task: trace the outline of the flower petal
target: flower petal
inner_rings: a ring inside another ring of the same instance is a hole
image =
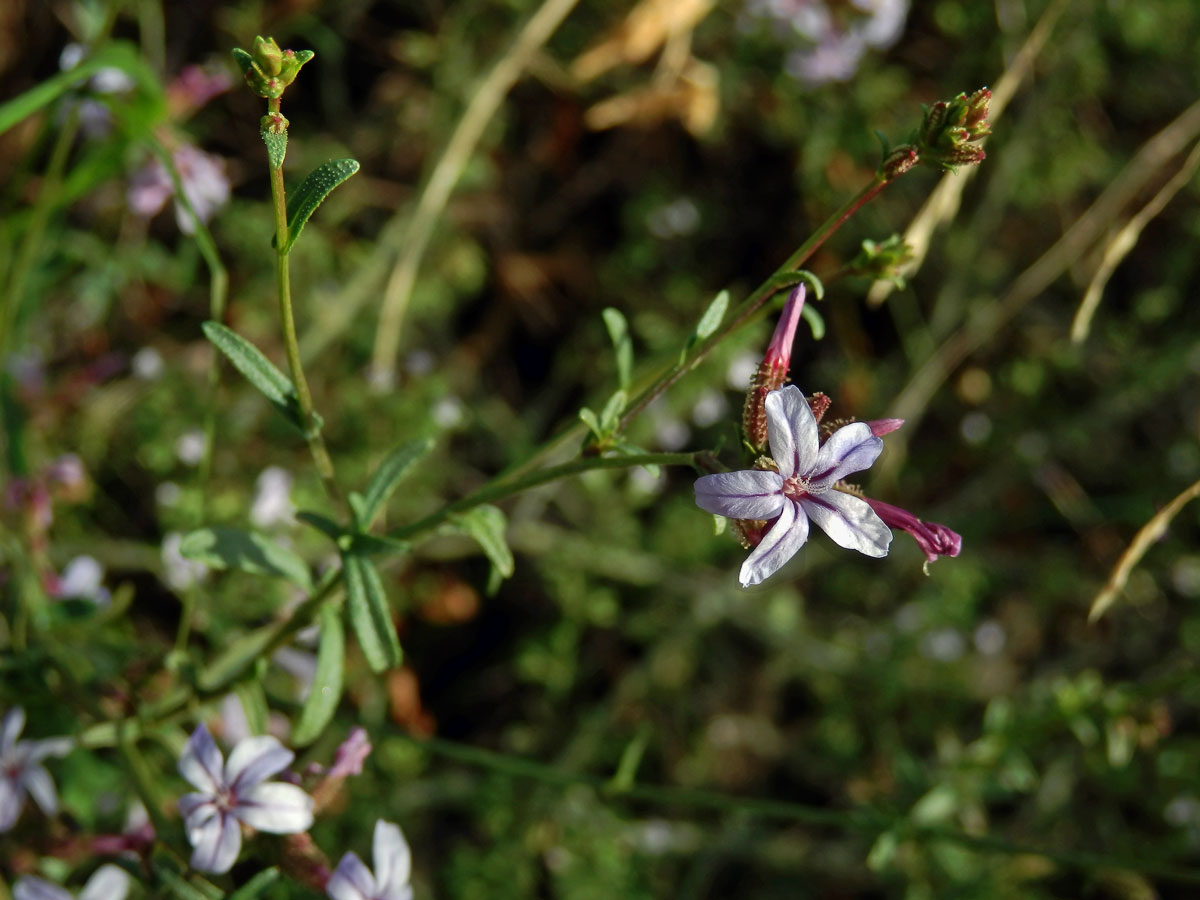
[[[389,900],[396,899],[409,880],[411,867],[411,852],[399,826],[381,819],[376,822],[373,837],[373,856],[377,882],[381,895]]]
[[[191,826],[193,820],[200,824],[217,811],[217,807],[212,795],[199,793],[187,793],[178,800],[178,806],[181,817]]]
[[[116,865],[106,864],[97,869],[79,894],[78,900],[124,900],[129,888],[130,879],[128,874]]]
[[[191,860],[191,866],[197,870],[220,874],[228,871],[236,860],[241,848],[241,835],[239,821],[231,814],[213,815],[203,826],[196,829],[188,828],[188,837],[195,847]]]
[[[12,893],[14,900],[72,900],[71,895],[62,887],[32,876],[27,876],[18,880],[14,886]]]
[[[804,511],[794,502],[784,502],[779,518],[741,567],[739,578],[743,588],[760,583],[784,565],[806,541],[809,531],[808,519]]]
[[[8,756],[25,724],[25,714],[22,707],[14,707],[8,711],[0,722],[0,757]]]
[[[66,737],[20,742],[18,746],[19,750],[23,751],[25,759],[30,762],[37,762],[49,756],[60,757],[67,755],[74,747],[74,740]]]
[[[842,427],[832,434],[821,447],[809,476],[810,481],[816,489],[826,488],[850,474],[869,468],[882,452],[884,444],[881,438],[874,436],[868,423],[856,422]]]
[[[784,499],[781,492],[782,479],[776,472],[753,470],[744,470],[703,476],[694,485],[696,504],[706,511],[736,519],[769,519],[779,515]]]
[[[44,767],[35,764],[26,768],[19,777],[20,783],[47,816],[54,816],[58,810],[58,800],[53,780]]]
[[[0,833],[6,832],[13,827],[19,817],[24,805],[24,790],[16,778],[0,777]]]
[[[246,824],[261,831],[281,834],[302,832],[309,828],[313,821],[313,799],[297,786],[279,782],[271,782],[258,785],[239,797],[234,813]]]
[[[238,793],[246,791],[282,770],[294,759],[294,753],[282,746],[276,738],[269,736],[257,736],[244,739],[237,744],[231,752],[225,767],[225,783]]]
[[[195,730],[185,746],[178,765],[179,772],[187,781],[201,791],[211,795],[217,793],[223,786],[222,766],[223,760],[220,752],[206,727],[202,722]]]
[[[768,436],[772,457],[775,461],[783,478],[811,471],[819,450],[818,425],[805,397],[796,385],[788,385],[780,390],[769,393],[764,404],[768,422]]]
[[[376,884],[370,871],[354,852],[346,852],[326,884],[327,895],[334,900],[374,900]]]
[[[800,502],[811,519],[818,526],[836,543],[843,548],[857,550],[866,555],[877,558],[887,555],[892,537],[891,531],[865,501],[848,493],[834,490],[823,494],[806,496]]]

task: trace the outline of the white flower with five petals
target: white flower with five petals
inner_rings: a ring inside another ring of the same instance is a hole
[[[40,761],[49,756],[63,756],[71,750],[74,742],[69,738],[17,741],[25,723],[25,714],[23,708],[15,707],[6,713],[0,723],[0,832],[8,831],[16,822],[24,806],[26,792],[31,796],[46,815],[54,816],[58,809],[58,799],[53,781]]]
[[[760,583],[784,565],[807,540],[812,520],[838,545],[876,558],[887,555],[893,534],[867,502],[834,486],[847,475],[869,468],[881,453],[884,444],[867,423],[857,422],[841,427],[821,443],[818,424],[802,392],[792,384],[769,394],[765,401],[770,451],[778,471],[754,469],[708,475],[695,481],[696,504],[709,512],[740,520],[776,520],[742,566],[739,578],[744,587]]]
[[[411,900],[412,890],[409,881],[411,865],[410,850],[399,826],[379,819],[375,827],[373,843],[374,874],[354,852],[346,852],[326,885],[327,895],[334,900]]]
[[[183,795],[179,803],[188,838],[195,849],[190,863],[196,869],[216,873],[227,872],[237,859],[241,845],[240,823],[261,831],[282,834],[303,832],[313,824],[313,799],[296,785],[265,781],[290,764],[295,755],[272,736],[259,736],[243,739],[235,746],[226,763],[205,725],[201,724],[191,736],[180,759],[179,770],[185,779],[201,792]]]

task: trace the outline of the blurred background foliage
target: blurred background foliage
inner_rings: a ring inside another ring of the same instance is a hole
[[[866,240],[903,231],[942,176],[920,168],[886,189],[810,262],[827,283],[824,340],[802,333],[792,360],[795,383],[833,396],[835,415],[910,419],[866,482],[870,493],[962,532],[963,554],[929,568],[905,534],[881,562],[842,552],[819,534],[783,572],[751,591],[735,583],[743,551],[692,503],[691,471],[602,471],[540,488],[505,503],[517,571],[496,590],[474,543],[437,535],[385,568],[407,666],[379,680],[353,655],[337,722],[305,757],[325,761],[352,723],[367,727],[377,750],[314,837],[335,860],[348,848],[365,856],[376,816],[400,822],[413,846],[417,897],[1134,898],[1195,896],[1200,870],[1200,609],[1198,510],[1187,506],[1135,571],[1111,612],[1089,626],[1088,607],[1137,529],[1200,475],[1200,314],[1196,306],[1200,197],[1191,174],[1114,267],[1084,341],[1070,341],[1071,323],[1108,245],[1180,168],[1200,132],[1193,112],[1166,156],[1146,161],[1137,152],[1195,101],[1200,83],[1200,7],[1189,0],[1071,0],[1054,5],[1042,43],[923,266],[881,304],[865,279],[835,276]],[[198,585],[163,544],[204,522],[246,526],[264,469],[285,470],[297,508],[326,504],[302,442],[230,371],[222,376],[211,478],[201,485],[194,448],[205,418],[210,275],[199,247],[170,214],[138,215],[129,192],[152,158],[147,141],[196,145],[220,160],[232,193],[208,224],[228,278],[228,322],[281,362],[259,100],[237,87],[182,110],[168,88],[189,65],[233,74],[229,51],[261,33],[318,54],[286,96],[289,184],[329,157],[354,156],[363,169],[313,217],[293,259],[302,350],[339,475],[357,484],[395,442],[433,432],[438,448],[388,508],[388,525],[409,523],[520,461],[614,390],[616,370],[600,310],[612,305],[629,319],[639,372],[670,362],[717,290],[744,296],[873,174],[879,130],[899,142],[928,103],[1001,80],[1047,7],[1039,0],[914,2],[892,46],[868,48],[847,81],[806,81],[790,61],[807,40],[788,23],[813,3],[640,3],[641,31],[624,20],[633,4],[581,0],[536,53],[485,129],[432,233],[402,322],[395,379],[381,392],[369,377],[382,297],[421,189],[480,83],[538,5],[527,0],[10,3],[0,12],[0,100],[55,76],[68,43],[136,45],[144,80],[112,94],[89,82],[0,135],[0,267],[12,322],[6,342],[5,433],[9,483],[77,453],[87,479],[56,496],[45,561],[58,573],[81,554],[99,561],[116,616],[68,602],[51,608],[50,634],[104,714],[157,691],[186,593],[197,601],[192,653],[198,662],[296,602],[293,587],[251,575],[211,571]],[[741,394],[771,327],[766,320],[740,332],[636,421],[629,438],[649,450],[717,448],[735,466]],[[76,753],[56,770],[68,813],[84,828],[119,828],[128,791],[115,760]],[[6,664],[3,705],[24,704],[39,733],[71,732],[97,711],[60,703],[63,688],[34,655]],[[1134,176],[1134,187],[1059,254],[1033,295],[1004,304],[1035,262],[1115,183]],[[299,708],[298,684],[279,657],[263,674],[277,729]],[[321,535],[283,517],[267,527],[317,566],[332,563]],[[9,503],[4,551],[11,576],[22,553],[20,509]],[[672,36],[639,60],[631,46],[656,27]],[[604,787],[616,771],[668,794]],[[83,101],[102,104],[101,131],[87,130]],[[765,809],[708,794],[803,804]],[[270,897],[316,896],[282,883]],[[165,745],[153,765],[173,771]]]

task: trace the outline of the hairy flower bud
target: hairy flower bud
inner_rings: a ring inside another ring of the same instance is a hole
[[[743,412],[743,428],[745,441],[758,452],[764,451],[767,445],[767,420],[764,408],[765,399],[768,394],[783,387],[787,382],[791,351],[806,295],[806,286],[802,282],[793,289],[786,302],[762,362],[753,377],[746,399]]]

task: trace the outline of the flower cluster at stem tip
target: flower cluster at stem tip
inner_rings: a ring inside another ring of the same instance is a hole
[[[257,36],[251,53],[235,47],[232,53],[242,72],[247,86],[259,96],[272,100],[279,99],[298,74],[301,67],[316,55],[310,50],[297,51],[280,49],[274,39]]]
[[[822,393],[807,399],[795,385],[786,385],[792,345],[805,299],[805,285],[798,285],[790,294],[765,355],[751,383],[743,414],[744,438],[749,449],[760,454],[769,447],[769,456],[760,456],[752,469],[712,474],[699,478],[694,485],[696,502],[703,510],[732,519],[738,535],[752,552],[741,567],[739,579],[743,587],[759,584],[786,564],[807,540],[814,522],[838,545],[877,558],[888,554],[894,527],[911,533],[924,553],[928,564],[940,556],[958,556],[962,537],[944,525],[925,522],[903,509],[861,495],[861,491],[843,481],[848,475],[868,469],[883,451],[882,436],[903,426],[903,420],[891,419],[849,423],[835,429],[820,425],[831,400]]]

